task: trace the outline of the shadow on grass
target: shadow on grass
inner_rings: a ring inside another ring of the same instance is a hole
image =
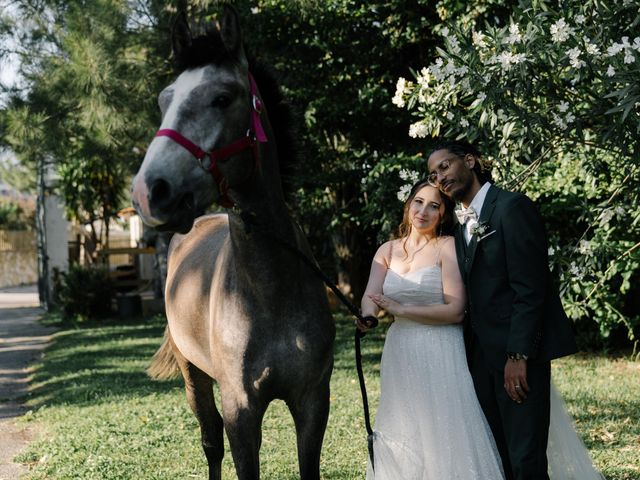
[[[152,394],[165,393],[182,386],[182,380],[156,382],[147,376],[146,370],[151,358],[161,343],[166,321],[161,317],[121,321],[110,319],[98,322],[88,322],[73,326],[57,325],[60,330],[53,336],[53,343],[46,351],[46,360],[36,366],[31,384],[32,388],[27,398],[31,407],[38,410],[41,406],[67,405],[81,406],[112,402],[114,398],[137,397]]]

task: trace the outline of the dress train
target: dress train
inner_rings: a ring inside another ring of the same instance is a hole
[[[552,382],[550,396],[550,424],[547,450],[548,464],[548,469],[551,480],[605,480],[601,473],[596,470],[586,447],[575,430],[573,422],[568,412],[564,401]]]

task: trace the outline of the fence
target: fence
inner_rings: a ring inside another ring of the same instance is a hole
[[[16,231],[0,230],[0,288],[25,284],[36,283],[38,279],[37,251],[36,246],[36,233],[33,231]]]

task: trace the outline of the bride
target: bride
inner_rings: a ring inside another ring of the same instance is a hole
[[[378,314],[381,309],[394,316],[395,321],[388,330],[381,362],[381,395],[375,423],[374,442],[374,465],[368,464],[367,475],[368,480],[421,480],[426,479],[497,480],[505,478],[500,457],[489,427],[476,396],[466,359],[462,323],[466,301],[464,286],[458,267],[453,239],[450,235],[453,227],[453,203],[424,180],[414,185],[404,207],[404,214],[398,238],[382,245],[374,256],[368,283],[362,302],[362,317]],[[590,480],[603,478],[593,467],[585,448],[577,436],[559,396],[552,391],[551,421],[549,449],[549,470],[554,480]],[[368,327],[360,322],[357,327],[364,331]]]

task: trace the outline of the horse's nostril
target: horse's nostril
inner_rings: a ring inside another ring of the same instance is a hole
[[[171,202],[171,188],[169,182],[163,179],[158,179],[153,182],[150,190],[149,197],[149,201],[150,203],[159,207],[165,206]]]

